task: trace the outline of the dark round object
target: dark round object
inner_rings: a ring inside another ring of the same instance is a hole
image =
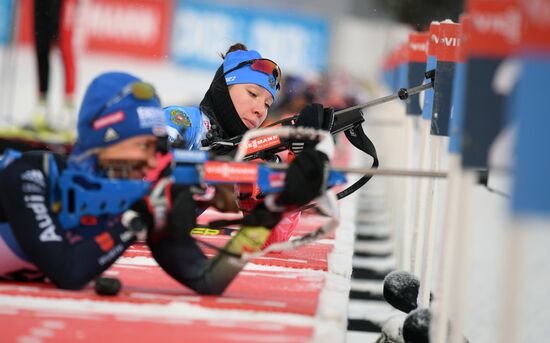
[[[95,281],[95,286],[94,286],[96,294],[101,295],[105,295],[114,296],[118,294],[121,289],[122,285],[118,278],[104,277],[98,277]]]
[[[405,100],[408,99],[409,95],[408,90],[405,88],[401,88],[398,92],[398,96],[401,100]]]
[[[430,310],[425,308],[417,309],[409,313],[404,322],[402,332],[405,343],[430,343],[429,334],[429,330],[430,324],[432,317]]]
[[[406,313],[408,313],[417,308],[417,300],[419,291],[420,283],[419,279],[412,273],[405,271],[394,271],[385,276],[383,287],[383,296],[386,301],[395,308]]]

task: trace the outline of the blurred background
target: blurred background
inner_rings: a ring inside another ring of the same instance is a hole
[[[60,129],[73,129],[79,102],[88,83],[101,72],[119,70],[132,73],[155,85],[164,105],[195,105],[200,102],[222,60],[220,56],[234,43],[240,42],[278,63],[283,73],[282,92],[270,112],[270,122],[288,113],[297,113],[306,103],[317,102],[340,109],[386,95],[397,90],[382,81],[387,55],[408,40],[410,32],[427,30],[431,21],[450,19],[455,23],[464,9],[463,1],[443,0],[277,0],[192,1],[188,0],[65,0],[63,22],[65,26],[49,54],[50,72],[45,108],[41,108],[34,34],[33,0],[0,0],[0,127],[24,126],[39,112],[45,110],[50,126]],[[468,245],[456,254],[468,271],[462,288],[466,319],[461,332],[473,342],[500,342],[509,319],[515,317],[521,342],[546,342],[549,334],[550,309],[547,292],[550,286],[550,267],[547,250],[550,243],[548,218],[517,222],[510,212],[510,174],[493,174],[489,183],[500,195],[474,182],[465,200],[470,212],[461,229],[469,229]],[[418,123],[406,120],[404,103],[396,102],[369,110],[364,129],[376,144],[382,167],[388,168],[425,167],[422,163],[410,163],[421,154]],[[375,200],[395,242],[404,226],[414,220],[416,196],[408,197],[419,185],[407,184],[411,180],[375,178],[367,186],[385,193]],[[378,333],[384,321],[395,312],[388,307],[368,301],[355,301],[350,314],[354,319],[376,324],[365,329]],[[509,167],[514,159],[512,144],[503,136],[497,139],[490,156],[491,162]],[[441,205],[435,213],[437,243],[441,241],[444,230],[444,205],[448,200],[443,181],[433,202]],[[430,285],[437,299],[436,279],[442,267],[438,265],[443,249],[436,243],[433,278]],[[515,241],[509,237],[511,228],[523,228],[526,235]],[[372,342],[372,337],[349,335],[350,342]],[[392,256],[389,269],[401,267],[398,257]],[[374,285],[380,301],[381,283],[379,279]],[[398,244],[389,246],[389,251],[398,252]],[[369,284],[363,283],[355,289],[369,289]],[[442,154],[441,169],[448,167]],[[510,272],[510,261],[514,261],[514,274]],[[522,281],[508,288],[510,281]],[[503,22],[506,29],[511,23]]]
[[[277,105],[289,110],[288,104],[298,92],[312,94],[317,101],[327,97],[336,105],[363,99],[376,87],[384,54],[407,38],[408,29],[425,29],[431,20],[457,17],[462,7],[461,1],[432,0],[419,3],[412,1],[352,0],[247,1],[131,0],[69,0],[64,2],[57,19],[65,28],[56,35],[49,55],[50,71],[47,108],[53,125],[72,127],[71,122],[55,121],[56,115],[67,111],[75,113],[85,88],[92,78],[100,72],[112,70],[124,70],[142,77],[155,85],[165,105],[198,104],[221,61],[220,55],[231,45],[239,41],[276,61],[290,81]],[[33,0],[0,0],[0,45],[2,53],[1,78],[3,91],[0,122],[26,123],[37,110],[38,90],[38,72],[35,49]],[[64,108],[67,99],[65,74],[67,66],[73,69],[74,87],[71,104]],[[278,115],[281,111],[276,109],[272,115]],[[49,13],[49,21],[56,13]]]

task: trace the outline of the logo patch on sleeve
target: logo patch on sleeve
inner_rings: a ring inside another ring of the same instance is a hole
[[[184,112],[180,110],[175,109],[171,111],[170,112],[170,118],[171,122],[178,126],[183,126],[190,127],[191,125],[191,121],[188,115]]]
[[[114,240],[108,232],[103,232],[95,237],[96,242],[102,251],[106,252],[113,248],[114,244]]]

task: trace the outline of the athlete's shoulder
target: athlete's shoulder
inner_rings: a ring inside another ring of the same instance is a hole
[[[170,140],[173,144],[180,141],[184,143],[186,148],[194,144],[201,135],[201,134],[204,129],[204,123],[202,114],[199,107],[187,106],[169,106],[164,109],[167,125],[167,132]]]
[[[19,182],[31,181],[34,180],[41,184],[45,184],[57,178],[58,173],[62,170],[66,168],[66,157],[59,154],[55,154],[48,151],[33,151],[29,152],[24,152],[12,160],[0,166],[0,173],[2,182],[14,185]],[[39,179],[43,181],[38,182]],[[50,178],[47,177],[48,174]]]

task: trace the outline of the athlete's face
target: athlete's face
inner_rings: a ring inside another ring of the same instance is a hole
[[[263,123],[266,118],[268,110],[273,102],[273,98],[270,92],[262,87],[255,84],[235,84],[230,86],[229,87],[229,92],[234,106],[244,124],[250,129],[258,128]]]
[[[127,139],[111,146],[101,149],[98,154],[99,165],[104,168],[109,170],[115,174],[110,177],[120,178],[139,179],[144,178],[148,172],[157,167],[156,149],[157,147],[157,137],[150,135],[142,135]]]

